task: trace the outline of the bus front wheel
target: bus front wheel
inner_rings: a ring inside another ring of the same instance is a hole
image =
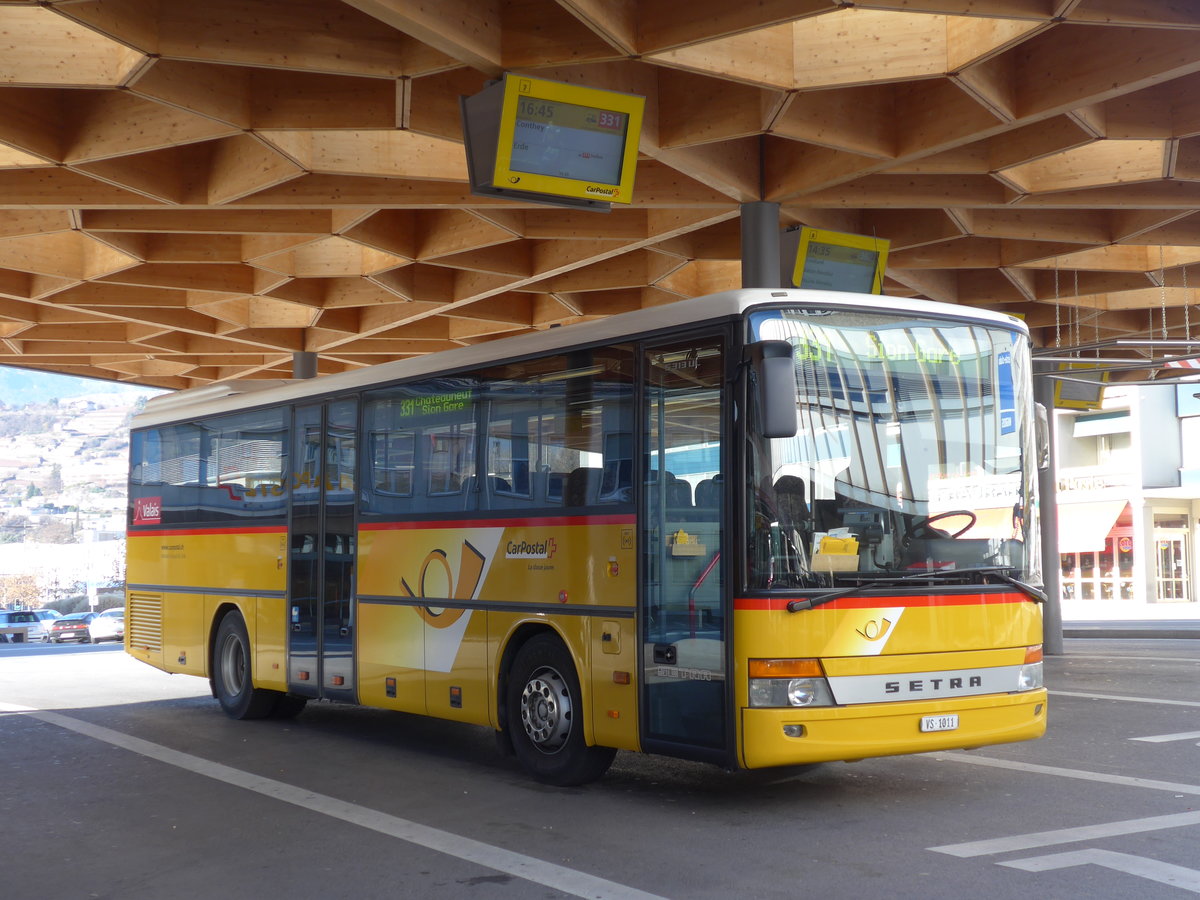
[[[224,712],[233,719],[249,719],[264,718],[273,712],[278,702],[278,692],[254,688],[252,681],[251,651],[247,628],[240,612],[232,610],[223,617],[218,627],[213,655],[212,680],[215,694]]]
[[[559,786],[579,785],[600,777],[610,766],[616,751],[611,748],[587,746],[584,736],[584,715],[578,678],[568,650],[557,637],[543,633],[530,638],[517,652],[509,674],[507,704],[507,725],[516,755],[522,766],[538,781]]]

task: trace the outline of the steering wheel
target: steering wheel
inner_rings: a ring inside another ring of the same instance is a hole
[[[965,510],[950,510],[917,520],[908,526],[903,536],[904,540],[924,539],[934,537],[948,536],[952,538],[958,538],[974,526],[978,517],[973,511]],[[959,517],[962,516],[970,517],[967,524],[955,532],[946,532],[932,528],[933,523],[946,518]]]

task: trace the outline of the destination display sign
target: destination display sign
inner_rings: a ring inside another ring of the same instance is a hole
[[[631,203],[645,97],[511,74],[473,96],[461,99],[471,193],[604,211],[614,203]]]
[[[890,242],[873,236],[849,234],[806,227],[801,229],[792,274],[792,284],[799,288],[880,294]]]

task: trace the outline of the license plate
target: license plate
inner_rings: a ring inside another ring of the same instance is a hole
[[[957,729],[959,724],[959,718],[957,714],[950,715],[930,716],[922,717],[920,724],[920,731],[926,733],[948,731]]]

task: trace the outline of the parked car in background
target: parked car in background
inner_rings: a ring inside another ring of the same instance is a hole
[[[106,640],[123,641],[124,629],[124,608],[111,608],[98,613],[89,624],[89,632],[91,643],[97,643]]]
[[[98,614],[91,612],[78,612],[66,615],[56,620],[51,627],[50,640],[55,643],[60,643],[67,641],[90,642],[89,624]]]
[[[23,641],[32,642],[36,641],[43,642],[47,640],[47,634],[46,627],[35,611],[28,610],[18,611],[7,611],[0,611],[0,627],[6,628],[10,627],[27,629],[24,634],[16,633],[0,633],[0,641],[11,643]]]
[[[56,610],[45,608],[31,610],[38,616],[46,630],[46,636],[44,640],[49,641],[49,633],[54,621],[61,617],[62,613]]]

